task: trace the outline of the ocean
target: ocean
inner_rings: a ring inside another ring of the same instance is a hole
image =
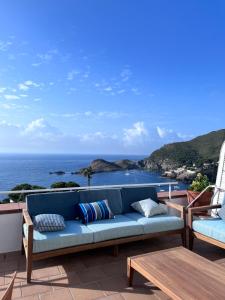
[[[144,158],[143,156],[129,155],[73,155],[39,154],[0,154],[0,191],[10,190],[15,186],[22,183],[28,183],[34,185],[38,185],[49,188],[51,184],[57,181],[74,181],[83,186],[87,186],[87,179],[80,175],[72,175],[71,173],[89,165],[91,161],[98,158],[102,158],[109,161],[113,161],[123,159],[139,160]],[[128,171],[122,171],[94,174],[90,184],[93,185],[129,184],[146,183],[167,182],[173,180],[161,177],[160,173],[143,170],[132,170]],[[66,171],[64,175],[49,174],[49,172],[53,172],[55,171]],[[186,185],[180,182],[176,188],[177,189],[185,189]],[[168,190],[168,187],[161,187],[160,189]],[[0,199],[2,199],[1,194]]]

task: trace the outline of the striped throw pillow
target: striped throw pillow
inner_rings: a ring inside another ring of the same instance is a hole
[[[108,203],[108,200],[103,200],[99,201],[90,203],[80,203],[78,204],[80,213],[80,218],[84,224],[98,220],[105,219],[109,219],[114,218],[114,215],[111,210]]]

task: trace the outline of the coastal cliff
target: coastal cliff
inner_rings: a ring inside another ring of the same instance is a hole
[[[220,149],[222,144],[225,139],[225,128],[220,130],[211,132],[207,134],[198,137],[186,142],[180,142],[168,144],[155,151],[148,157],[141,162],[141,163],[145,169],[161,171],[165,176],[179,180],[186,181],[191,181],[197,172],[202,172],[209,176],[210,180],[214,181],[215,179],[217,168],[217,164],[219,157]]]

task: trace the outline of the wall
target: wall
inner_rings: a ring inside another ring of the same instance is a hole
[[[0,214],[0,253],[3,253],[15,251],[20,251],[21,249],[22,237],[22,213],[12,213],[10,214]]]

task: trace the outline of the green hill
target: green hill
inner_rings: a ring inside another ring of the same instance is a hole
[[[222,130],[214,131],[209,133],[195,138],[189,141],[185,142],[180,142],[168,144],[153,152],[149,157],[145,159],[143,163],[146,168],[150,169],[167,170],[173,168],[179,167],[183,165],[191,166],[195,164],[200,167],[203,163],[209,163],[218,161],[220,149],[222,144],[225,139],[225,129],[220,129]]]

